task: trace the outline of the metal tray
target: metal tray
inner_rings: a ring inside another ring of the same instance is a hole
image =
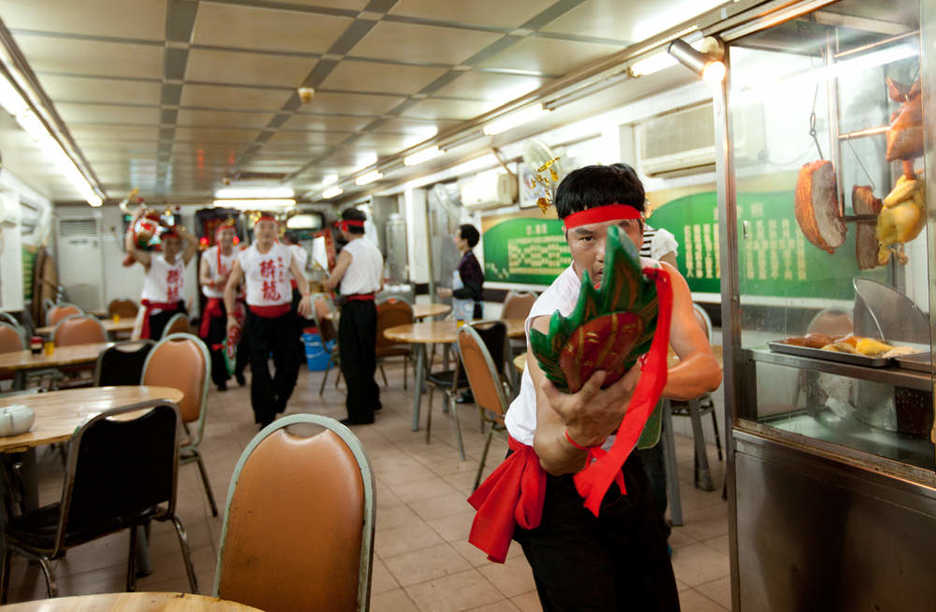
[[[842,353],[826,350],[792,345],[777,341],[768,342],[769,349],[774,352],[804,357],[844,363],[875,368],[882,368],[891,365],[891,359],[886,359],[879,357],[870,357],[858,354]]]
[[[919,353],[899,356],[894,359],[900,367],[908,369],[930,373],[934,372],[933,371],[931,356],[928,351]]]

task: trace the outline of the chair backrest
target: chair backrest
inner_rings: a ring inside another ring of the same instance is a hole
[[[135,317],[138,311],[138,306],[133,300],[127,299],[116,299],[111,301],[108,307],[108,316],[112,318],[115,313],[122,319],[131,319]]]
[[[508,341],[506,325],[503,321],[497,320],[486,320],[471,322],[470,325],[477,333],[485,345],[491,358],[496,370],[500,374],[505,374],[509,365],[505,360],[510,353],[508,347]]]
[[[156,343],[151,340],[130,340],[116,343],[100,353],[96,363],[94,382],[94,386],[113,386],[136,385],[140,384],[146,358]]]
[[[197,337],[190,334],[174,334],[160,340],[150,351],[145,360],[140,384],[176,388],[184,394],[179,406],[180,420],[185,424],[197,422],[196,432],[191,436],[190,444],[196,446],[200,443],[204,429],[205,417],[205,404],[210,376],[210,360],[207,346]]]
[[[319,415],[297,414],[279,419],[257,434],[242,453],[231,480],[224,518],[213,593],[218,597],[268,610],[326,610],[339,612],[369,609],[375,506],[373,474],[360,442],[351,431],[333,419]],[[311,424],[326,428],[315,436],[305,430]]]
[[[383,333],[386,329],[397,326],[413,323],[413,310],[411,305],[404,301],[394,298],[390,298],[377,306],[377,335],[376,346],[378,350],[394,346],[395,342],[386,338]]]
[[[50,307],[46,313],[46,326],[55,326],[62,320],[67,317],[73,315],[80,315],[84,314],[83,310],[74,304],[60,303]]]
[[[693,311],[696,319],[702,327],[708,341],[711,342],[713,328],[711,320],[708,314],[699,304],[693,303]]]
[[[6,322],[14,326],[19,327],[21,326],[17,319],[10,314],[6,312],[0,312],[0,322]]]
[[[502,309],[501,318],[506,319],[526,319],[531,309],[537,298],[533,292],[516,293],[512,291],[506,296]]]
[[[0,353],[14,352],[26,349],[26,341],[22,329],[17,326],[14,326],[4,321],[0,321]]]
[[[88,315],[72,315],[60,320],[53,330],[52,339],[56,346],[70,346],[80,344],[102,343],[107,342],[107,333],[100,321],[95,317]]]
[[[178,447],[178,415],[174,405],[157,400],[112,409],[95,416],[77,430],[70,441],[55,550],[61,550],[66,532],[105,533],[113,530],[114,518],[135,516],[158,504],[168,503],[168,512],[174,512]],[[125,414],[139,410],[147,412],[132,417]]]
[[[162,338],[166,338],[171,335],[180,333],[191,334],[192,332],[190,321],[187,315],[182,313],[177,313],[170,318],[165,327],[162,334]]]
[[[475,403],[482,409],[493,414],[502,419],[508,407],[507,400],[500,377],[500,371],[495,362],[483,339],[475,327],[466,325],[459,330],[457,343],[462,365],[466,373]]]

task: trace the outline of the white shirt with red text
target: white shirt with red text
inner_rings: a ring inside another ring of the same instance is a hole
[[[207,249],[201,256],[208,262],[210,279],[217,282],[224,278],[229,274],[238,255],[236,250],[232,249],[231,254],[226,256],[222,253],[219,254],[220,247],[216,245]],[[206,297],[213,298],[223,298],[224,292],[224,287],[213,287],[206,285],[202,285],[202,291]]]
[[[155,253],[151,255],[150,264],[145,277],[142,294],[142,299],[155,303],[174,303],[184,298],[184,261],[181,255],[177,255],[174,264],[168,264],[163,253]]]
[[[245,250],[238,253],[238,260],[245,276],[247,304],[253,306],[274,306],[291,302],[292,292],[290,281],[293,277],[290,268],[292,254],[288,246],[277,242],[265,253],[261,254],[255,243]]]

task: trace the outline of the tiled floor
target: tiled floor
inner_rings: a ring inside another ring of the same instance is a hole
[[[402,390],[402,368],[387,366],[390,387],[382,391],[383,409],[375,425],[355,428],[370,458],[377,479],[377,515],[372,604],[373,612],[475,610],[481,611],[540,610],[529,566],[517,545],[512,546],[506,564],[492,564],[466,540],[473,512],[464,499],[470,491],[485,436],[480,434],[474,407],[462,407],[461,414],[468,460],[458,461],[451,418],[441,415],[437,393],[431,444],[425,444],[425,432],[410,432],[411,394]],[[683,612],[721,611],[730,608],[727,506],[718,492],[705,493],[685,483],[681,487],[686,526],[672,530],[673,563]],[[235,386],[224,394],[211,390],[203,451],[209,476],[222,513],[232,472],[240,453],[255,432],[247,390]],[[127,539],[125,532],[72,550],[54,566],[61,596],[124,590]],[[212,589],[222,519],[212,517],[194,464],[179,469],[178,512],[188,532],[201,593]],[[161,591],[188,590],[177,541],[170,525],[155,524],[151,541],[152,576],[138,580],[138,590]],[[341,418],[344,414],[344,394],[329,383],[323,400],[317,393],[322,374],[303,371],[288,412],[313,412]],[[11,578],[10,602],[45,597],[45,586],[38,568],[16,557]],[[40,493],[44,504],[60,495],[61,475],[59,459],[46,453],[41,458],[43,470]],[[691,439],[676,436],[680,482],[691,483],[692,455]],[[505,455],[506,443],[496,438],[490,453],[489,470]],[[723,471],[712,447],[709,454],[715,480],[720,486]]]

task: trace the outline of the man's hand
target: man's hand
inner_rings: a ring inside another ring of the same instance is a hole
[[[573,394],[563,393],[551,382],[547,379],[541,384],[541,389],[553,411],[557,413],[565,425],[569,436],[582,446],[598,446],[617,430],[626,412],[629,401],[640,374],[640,364],[636,364],[623,377],[606,389],[600,389],[607,375],[604,371],[596,371],[579,391]]]
[[[442,287],[437,289],[437,293],[438,297],[443,298],[448,298],[452,297],[453,293],[452,289]]]
[[[230,336],[231,334],[232,328],[236,328],[238,325],[236,318],[232,316],[227,316],[227,324],[226,328],[227,330],[227,335]]]
[[[298,305],[297,309],[299,314],[306,318],[307,318],[312,314],[313,310],[311,296],[307,295],[302,297]]]

